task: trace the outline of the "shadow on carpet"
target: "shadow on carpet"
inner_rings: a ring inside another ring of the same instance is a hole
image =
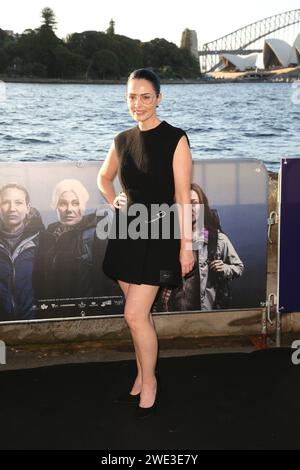
[[[113,404],[114,396],[129,390],[135,371],[134,361],[77,364],[73,364],[14,371],[4,371],[0,373],[1,406],[0,411],[0,449],[67,449],[122,450],[155,449],[159,450],[246,449],[300,449],[300,440],[297,426],[300,418],[300,366],[291,364],[292,349],[281,348],[245,353],[216,354],[160,359],[158,366],[162,388],[157,414],[140,422],[136,420],[133,407]]]

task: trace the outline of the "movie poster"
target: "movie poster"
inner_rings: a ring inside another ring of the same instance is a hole
[[[0,321],[13,321],[106,315],[120,314],[123,310],[123,298],[121,290],[116,282],[106,277],[102,270],[102,264],[107,242],[98,238],[96,233],[98,221],[106,215],[103,211],[106,205],[96,186],[96,177],[101,164],[97,162],[25,163],[10,164],[0,163]]]
[[[292,159],[283,159],[281,165],[279,191],[280,204],[279,231],[279,252],[278,275],[278,307],[281,312],[293,312],[300,310],[300,304],[298,291],[299,287],[299,276],[296,271],[300,261],[299,249],[298,251],[299,235],[298,228],[300,228],[300,192],[299,188],[300,176],[300,158],[294,158]]]
[[[108,239],[100,235],[99,228],[105,222],[109,228],[115,212],[106,202],[97,188],[96,181],[101,162],[44,162],[0,163],[0,322],[7,322],[119,315],[123,313],[124,299],[118,283],[103,273],[102,264]],[[204,212],[204,226],[198,231],[193,229],[193,251],[195,262],[193,270],[183,279],[181,284],[174,289],[160,288],[152,312],[178,312],[191,311],[204,312],[214,310],[257,308],[266,297],[267,211],[267,172],[260,162],[252,160],[203,160],[194,162],[191,202],[193,210],[193,227],[199,227],[195,222],[200,205]],[[120,189],[120,184],[116,177],[115,187],[117,193]]]
[[[240,309],[259,308],[266,297],[267,265],[267,231],[268,203],[268,174],[263,164],[255,160],[216,160],[209,160],[194,161],[191,196],[193,220],[193,250],[195,262],[193,270],[183,279],[181,285],[174,289],[161,289],[155,304],[156,311],[195,311],[202,312],[231,309]],[[195,219],[199,202],[203,204],[204,216],[204,227],[201,233],[197,233]]]

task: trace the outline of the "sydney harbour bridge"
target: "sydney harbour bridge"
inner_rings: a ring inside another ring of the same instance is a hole
[[[213,71],[219,66],[219,55],[226,54],[234,54],[243,55],[262,52],[264,40],[270,37],[284,39],[285,36],[293,34],[295,36],[299,33],[300,15],[300,9],[293,10],[271,16],[250,24],[233,32],[203,45],[203,49],[199,51],[200,64],[202,73]]]

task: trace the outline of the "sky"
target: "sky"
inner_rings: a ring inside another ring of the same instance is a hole
[[[149,41],[157,37],[166,39],[180,46],[181,32],[186,28],[197,31],[199,48],[204,43],[218,38],[248,24],[278,13],[300,8],[300,0],[250,0],[246,2],[239,0],[214,0],[210,1],[192,0],[151,0],[147,1],[137,0],[87,0],[80,2],[73,0],[0,0],[0,28],[7,30],[12,30],[16,33],[21,33],[27,28],[38,28],[41,23],[41,10],[47,6],[53,9],[57,20],[57,28],[56,33],[60,38],[64,38],[70,33],[88,30],[106,31],[112,18],[115,22],[115,33],[144,41]]]

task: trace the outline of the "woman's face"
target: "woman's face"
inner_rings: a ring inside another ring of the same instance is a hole
[[[77,224],[81,221],[83,216],[82,212],[83,212],[81,207],[80,202],[76,194],[72,191],[64,191],[61,195],[58,201],[57,208],[58,217],[61,223],[69,226]]]
[[[12,187],[4,190],[1,195],[0,202],[0,217],[7,231],[16,231],[23,225],[28,214],[30,209],[30,205],[26,201],[26,196],[23,191],[17,188]]]
[[[134,120],[140,122],[144,122],[152,118],[156,118],[156,108],[161,101],[161,95],[157,96],[156,92],[151,82],[147,80],[143,79],[130,79],[127,85],[127,100],[129,111]]]

